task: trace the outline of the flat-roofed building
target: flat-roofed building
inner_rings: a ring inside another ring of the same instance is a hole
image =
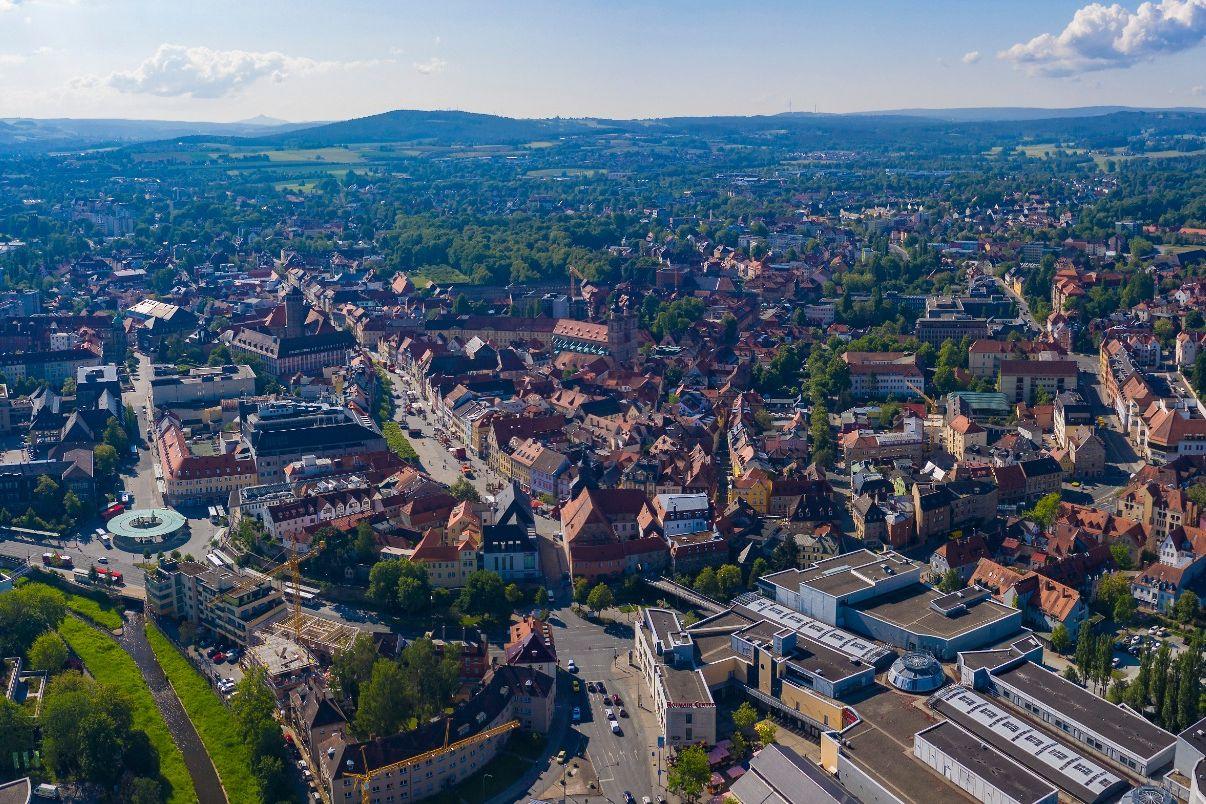
[[[695,665],[695,646],[693,638],[682,625],[676,613],[667,609],[646,608],[634,631],[634,656],[652,697],[652,708],[668,747],[678,749],[695,743],[716,744],[716,706],[702,672]]]
[[[1050,724],[1074,740],[1145,776],[1150,776],[1173,761],[1176,747],[1176,737],[1126,708],[1112,704],[1085,689],[1034,663],[1027,661],[991,674],[990,691],[1037,719]]]
[[[827,624],[849,629],[908,651],[925,651],[945,660],[953,659],[957,652],[995,643],[1021,630],[1022,613],[991,600],[989,594],[944,595],[921,582],[921,575],[928,566],[894,552],[874,553],[865,549],[833,557],[805,569],[790,569],[765,576],[758,581],[759,588],[778,603]]]
[[[999,389],[1016,402],[1032,403],[1038,390],[1042,388],[1052,400],[1066,391],[1077,390],[1078,366],[1076,362],[1071,360],[1002,360],[1000,368]]]
[[[249,396],[255,393],[255,374],[251,367],[246,365],[194,367],[182,375],[173,367],[154,366],[155,375],[150,383],[153,407],[184,406]]]
[[[948,720],[944,720],[915,734],[913,752],[917,758],[931,767],[941,776],[986,804],[1058,804],[1058,791],[1054,786],[1044,781],[998,751],[988,747],[981,741]]]
[[[206,628],[219,637],[244,646],[249,644],[251,634],[283,617],[286,611],[282,595],[270,578],[242,575],[227,568],[213,568],[187,560],[179,561],[165,559],[145,575],[145,588],[148,608],[156,615],[173,617]]]
[[[1064,742],[1019,718],[985,697],[960,685],[952,685],[942,689],[928,699],[930,707],[977,738],[1076,799],[1091,804],[1114,799],[1130,787],[1127,781],[1105,766],[1091,759]]]

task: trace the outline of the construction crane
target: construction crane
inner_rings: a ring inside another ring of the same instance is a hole
[[[273,578],[287,572],[293,583],[293,610],[290,616],[293,629],[293,638],[299,646],[301,642],[301,560],[298,553],[298,542],[290,540],[289,557],[272,569],[263,574]],[[281,592],[285,591],[285,582],[281,581]]]
[[[495,727],[484,730],[459,741],[449,744],[451,718],[446,718],[445,740],[443,746],[403,760],[378,767],[370,771],[363,743],[360,747],[364,772],[358,774],[349,772],[344,775],[357,780],[360,786],[363,804],[371,804],[371,781],[377,775],[398,770],[420,764],[448,752],[453,752],[488,740],[521,727],[518,720],[513,720]]]
[[[929,412],[937,412],[938,408],[938,403],[933,399],[927,395],[917,386],[909,380],[905,380],[904,382],[906,386],[923,399],[929,405]]]

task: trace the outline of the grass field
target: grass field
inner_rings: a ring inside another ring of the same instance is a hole
[[[527,171],[525,176],[529,178],[560,178],[581,176],[588,177],[605,172],[597,169],[577,168],[548,168]]]
[[[165,790],[171,788],[167,800],[173,804],[190,804],[198,799],[180,749],[175,745],[148,687],[133,660],[115,641],[73,618],[67,618],[59,628],[59,632],[97,680],[120,689],[128,695],[132,703],[134,727],[145,732],[158,754],[161,775]]]
[[[321,161],[343,163],[350,163],[363,161],[363,155],[360,151],[337,147],[325,147],[327,148],[304,149],[291,149],[262,151],[254,155],[266,156],[270,162],[302,162]]]
[[[159,662],[194,726],[202,739],[227,793],[230,804],[255,804],[259,801],[258,786],[251,769],[251,756],[247,746],[241,743],[233,718],[209,684],[156,626],[147,623],[146,630],[148,640]]]
[[[72,611],[106,629],[113,630],[122,627],[121,606],[115,603],[99,592],[94,596],[69,591],[68,586],[65,582],[59,583],[45,583],[41,581],[26,581],[26,583],[37,584],[56,589],[65,595],[67,607]]]
[[[1066,148],[1054,143],[1045,143],[1043,144],[1034,144],[1021,146],[1017,146],[1016,150],[1023,152],[1027,157],[1042,158],[1052,155],[1061,150],[1069,154],[1082,154],[1086,152],[1085,149],[1071,148]]]

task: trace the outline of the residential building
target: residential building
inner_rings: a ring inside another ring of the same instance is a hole
[[[987,450],[987,431],[982,427],[964,415],[957,415],[943,427],[943,440],[945,450],[959,460],[963,460],[967,457],[969,450]]]
[[[925,392],[924,376],[917,364],[915,355],[901,352],[846,352],[841,356],[850,371],[851,393],[856,398],[883,398],[894,397],[900,399],[918,397]]]
[[[229,569],[209,567],[195,562],[164,559],[144,576],[148,610],[157,616],[170,617],[207,630],[217,637],[245,647],[251,644],[251,634],[285,616],[286,607],[282,594],[271,579],[264,576],[241,575]]]
[[[1052,400],[1065,391],[1077,389],[1078,367],[1075,361],[1067,360],[1002,360],[1000,368],[999,389],[1015,402],[1033,403],[1040,389]]]
[[[255,457],[235,438],[229,438],[225,435],[189,437],[173,414],[159,416],[155,423],[155,430],[159,463],[163,473],[164,499],[168,504],[228,502],[232,493],[260,482]]]

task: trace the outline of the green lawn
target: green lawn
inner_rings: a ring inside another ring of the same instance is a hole
[[[199,801],[180,749],[175,745],[148,687],[134,661],[115,641],[73,618],[67,618],[59,628],[59,632],[97,680],[114,686],[127,694],[132,702],[134,727],[145,732],[158,754],[162,782],[165,790],[170,790],[168,802],[186,804]]]
[[[34,583],[57,589],[65,595],[67,607],[72,611],[106,629],[115,630],[122,627],[124,621],[121,616],[122,607],[100,592],[91,593],[70,591],[70,585],[64,581],[51,582],[35,581],[28,581],[24,583]]]
[[[204,743],[227,793],[230,804],[255,804],[259,801],[258,786],[251,769],[251,755],[248,747],[241,742],[232,716],[209,684],[156,626],[148,623],[146,629],[148,640],[160,664]]]

